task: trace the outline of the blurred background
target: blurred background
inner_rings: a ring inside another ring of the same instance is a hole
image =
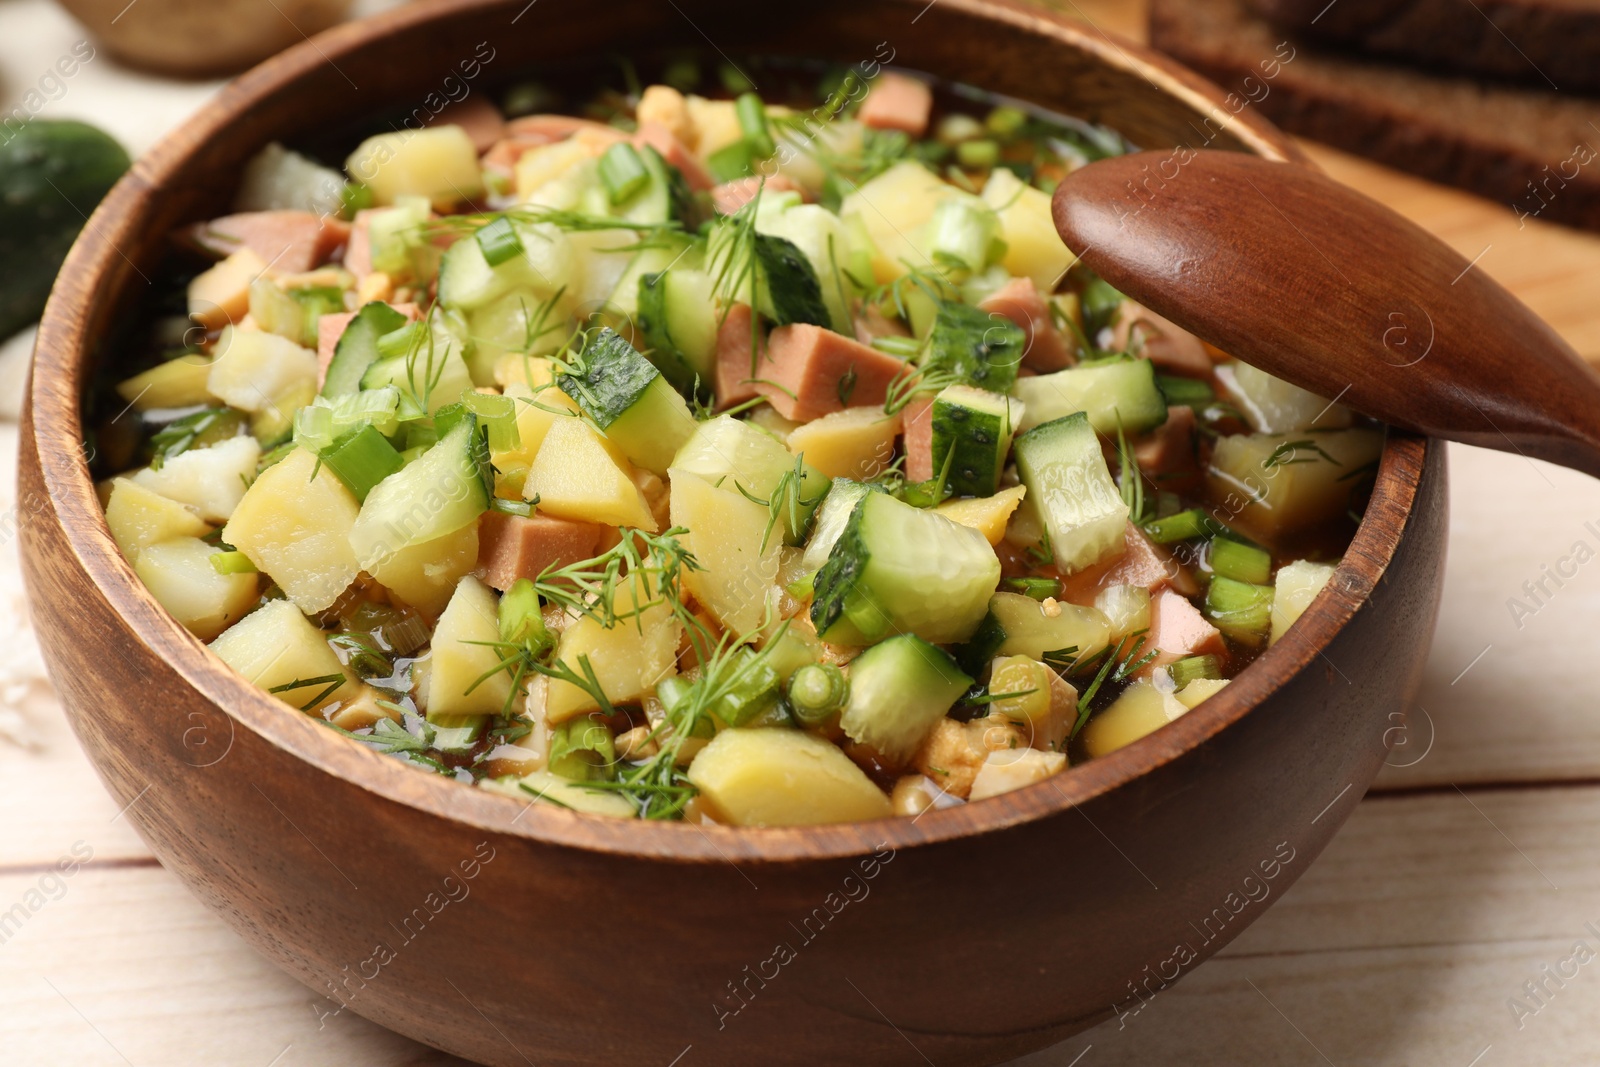
[[[1138,1011],[1021,1062],[1037,1067],[1155,1064],[1591,1065],[1600,1061],[1600,966],[1587,966],[1600,952],[1600,720],[1595,714],[1594,620],[1600,619],[1600,568],[1579,570],[1530,616],[1510,603],[1580,543],[1600,548],[1600,486],[1580,475],[1531,461],[1452,445],[1451,555],[1442,616],[1417,708],[1383,740],[1393,749],[1385,774],[1317,865],[1222,955]],[[394,6],[384,0],[0,0],[0,627],[0,810],[9,815],[0,843],[0,1063],[17,1064],[399,1065],[455,1062],[351,1016],[272,969],[162,870],[103,791],[61,719],[30,634],[14,543],[16,426],[37,315],[62,254],[97,199],[124,168],[219,90],[228,76],[339,21]],[[1059,0],[1054,6],[1118,41],[1145,41],[1191,65],[1229,92],[1229,110],[1254,109],[1299,135],[1322,168],[1427,227],[1527,302],[1592,362],[1600,357],[1600,56],[1600,6],[1578,0],[1311,0]],[[64,187],[36,204],[40,172]]]

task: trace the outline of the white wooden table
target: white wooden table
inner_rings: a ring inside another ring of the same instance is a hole
[[[1226,951],[1120,1025],[1116,1021],[1020,1062],[1034,1067],[1239,1064],[1442,1067],[1591,1065],[1600,1055],[1600,723],[1595,695],[1600,674],[1600,562],[1587,562],[1519,625],[1507,604],[1523,587],[1583,545],[1600,554],[1600,483],[1515,457],[1453,447],[1451,541],[1443,610],[1412,731],[1373,791],[1315,866]],[[345,1013],[319,1029],[320,998],[262,961],[162,869],[121,816],[79,752],[39,671],[24,611],[10,519],[14,490],[8,477],[0,495],[0,793],[0,1062],[17,1065],[275,1067],[458,1063]],[[1426,225],[1518,293],[1592,360],[1600,361],[1600,307],[1594,296],[1600,239],[1531,222],[1521,230],[1508,210],[1315,148],[1328,170]],[[92,118],[139,152],[215,90],[215,84],[172,84],[130,74],[100,55],[77,74],[44,114]],[[0,0],[0,98],[8,107],[81,33],[46,0]],[[1111,30],[1137,35],[1137,5],[1078,0],[1078,13]],[[25,342],[0,355],[0,412],[15,406]],[[0,465],[12,469],[17,429],[0,423]],[[67,878],[59,867],[91,856]]]

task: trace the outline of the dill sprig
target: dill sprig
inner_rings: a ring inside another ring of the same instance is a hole
[[[1080,696],[1077,705],[1077,718],[1069,737],[1076,737],[1090,717],[1092,703],[1105,682],[1120,683],[1152,662],[1160,652],[1155,648],[1141,654],[1146,642],[1147,630],[1139,630],[1123,636],[1114,647],[1110,646],[1087,662],[1092,665],[1097,658],[1101,663],[1089,685]]]
[[[806,467],[803,455],[796,455],[792,467],[787,469],[765,499],[753,494],[738,482],[734,481],[734,488],[747,499],[769,510],[760,550],[765,552],[773,531],[780,519],[787,519],[787,530],[797,533],[802,529],[804,514],[821,501],[827,490],[826,486],[815,498],[807,498],[804,494]]]
[[[1327,452],[1312,439],[1304,439],[1282,443],[1260,464],[1263,470],[1298,464],[1317,462],[1319,458],[1338,466],[1342,466],[1341,462]],[[1312,454],[1304,456],[1300,455],[1301,449]]]

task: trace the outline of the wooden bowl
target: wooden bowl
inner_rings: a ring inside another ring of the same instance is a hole
[[[1144,1000],[1233,938],[1309,866],[1374,778],[1419,677],[1437,606],[1444,542],[1445,456],[1439,443],[1392,434],[1365,519],[1333,581],[1297,626],[1219,696],[1137,744],[1017,793],[912,819],[812,828],[754,830],[598,819],[463,788],[370,751],[291,711],[235,675],[160,609],[110,539],[81,453],[80,399],[95,361],[117,354],[116,315],[136,303],[172,227],[224,212],[242,162],[268,141],[420,100],[452,64],[486,46],[496,75],[574,54],[611,55],[664,47],[819,56],[850,63],[879,57],[1109,123],[1146,147],[1202,142],[1299,161],[1291,142],[1246,110],[1218,133],[1229,111],[1221,92],[1163,59],[1055,15],[1000,0],[813,0],[781,16],[733,2],[613,3],[602,20],[581,0],[435,0],[334,30],[251,71],[137,164],[101,207],[68,259],[40,330],[21,450],[22,541],[38,632],[73,725],[112,794],[162,861],[263,953],[308,985],[326,1011],[348,1009],[414,1038],[488,1065],[667,1063],[691,1064],[989,1064],[1051,1044]]]

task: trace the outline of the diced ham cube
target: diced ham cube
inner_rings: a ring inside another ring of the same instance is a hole
[[[1164,589],[1152,596],[1150,629],[1142,652],[1158,650],[1156,658],[1138,674],[1147,676],[1159,667],[1168,665],[1185,657],[1209,654],[1227,656],[1226,645],[1220,633],[1185,596],[1172,589]]]
[[[1195,448],[1195,414],[1191,407],[1170,407],[1166,422],[1148,433],[1132,449],[1140,471],[1157,487],[1181,493],[1198,485],[1200,475]]]
[[[472,94],[459,101],[449,103],[429,122],[429,126],[457,125],[465,131],[480,154],[489,150],[505,136],[506,121],[498,108],[481,94]]]
[[[752,399],[758,395],[752,377],[752,313],[749,305],[737,304],[729,309],[719,328],[717,337],[715,394],[718,408],[724,408]]]
[[[1152,311],[1131,301],[1125,301],[1119,311],[1117,322],[1113,328],[1112,349],[1120,351],[1136,349],[1162,369],[1193,376],[1208,376],[1213,369],[1213,363],[1203,343],[1192,334]]]
[[[318,318],[318,388],[322,386],[339,340],[349,323],[355,317],[356,312],[324,314]],[[420,309],[415,303],[403,303],[395,306],[395,310],[405,314],[410,321],[415,321],[421,317]]]
[[[381,209],[365,209],[357,212],[351,225],[343,259],[343,266],[359,279],[372,273],[370,234],[370,219],[374,212]]]
[[[1134,585],[1153,590],[1171,586],[1186,592],[1194,592],[1197,588],[1191,575],[1166,549],[1150,541],[1139,527],[1130,522],[1125,529],[1125,549],[1121,556],[1076,573],[1063,580],[1063,590],[1060,598],[1081,605],[1091,606],[1100,590],[1113,585]]]
[[[711,191],[712,204],[717,213],[727,216],[735,214],[756,196],[758,190],[763,190],[763,179],[759,176],[751,176],[717,185]],[[765,179],[764,192],[769,193],[800,191],[799,187],[786,176],[779,174]]]
[[[755,387],[784,418],[805,422],[844,407],[883,403],[891,382],[907,372],[906,362],[819,326],[796,323],[773,329],[758,375]]]
[[[573,116],[556,114],[536,114],[513,119],[507,122],[505,128],[505,136],[541,144],[548,144],[565,139],[580,131],[589,131],[596,135],[612,135],[617,140],[624,140],[628,137],[625,132],[609,125]]]
[[[926,132],[932,108],[932,90],[925,82],[903,75],[885,72],[873,84],[858,112],[858,119],[868,127],[902,131],[918,139]]]
[[[691,190],[698,191],[711,189],[715,183],[711,175],[687,147],[665,126],[658,123],[646,122],[640,125],[632,141],[637,148],[650,147],[656,150],[667,163],[679,170]]]
[[[903,411],[903,445],[906,457],[904,470],[906,479],[911,482],[924,482],[934,477],[932,458],[932,396],[920,395],[909,401]]]
[[[1031,278],[1013,279],[978,304],[982,311],[1003,316],[1022,328],[1027,336],[1027,345],[1022,360],[1022,364],[1042,373],[1063,369],[1072,364],[1072,351],[1053,323],[1047,303]]]
[[[542,515],[518,516],[490,509],[480,519],[478,568],[485,582],[497,590],[505,591],[520,578],[535,578],[551,566],[563,566],[594,557],[607,530],[605,526]]]
[[[197,226],[191,232],[196,243],[211,253],[223,258],[245,247],[253,251],[276,273],[290,274],[307,272],[327,262],[334,252],[348,241],[352,230],[349,224],[337,218],[320,216],[307,211],[271,210],[228,215]]]

